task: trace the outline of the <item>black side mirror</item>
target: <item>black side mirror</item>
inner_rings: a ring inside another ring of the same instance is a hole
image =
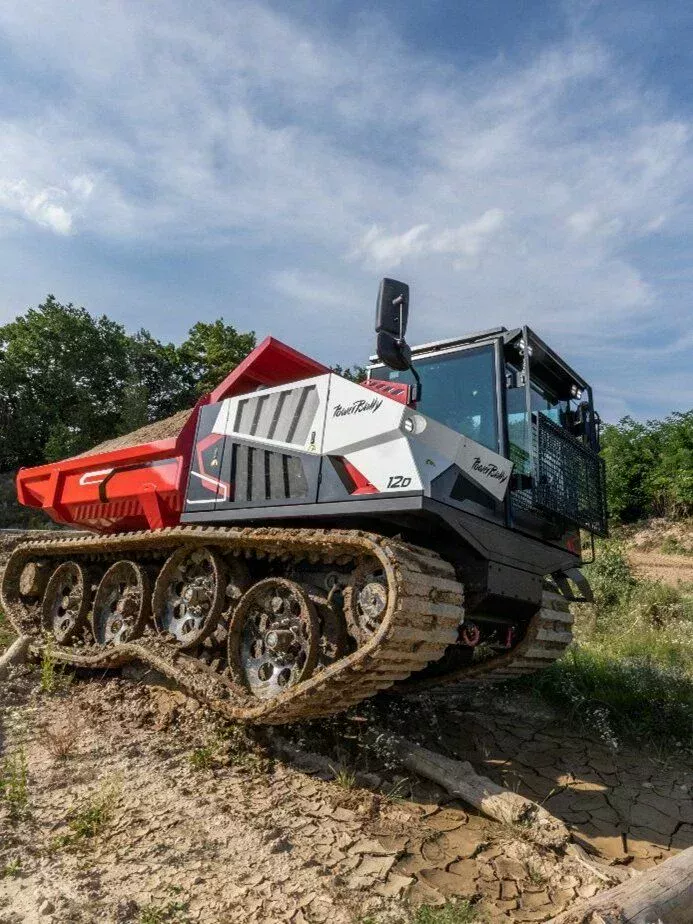
[[[403,371],[411,368],[411,352],[406,342],[395,337],[388,332],[384,331],[377,332],[377,354],[380,361],[393,370]]]
[[[411,370],[417,383],[412,395],[412,400],[420,400],[421,388],[419,376],[411,361],[411,351],[405,340],[409,309],[409,285],[396,280],[385,278],[381,281],[378,297],[376,313],[377,353],[378,359],[391,369],[399,371]]]
[[[383,278],[380,285],[377,304],[375,329],[377,333],[386,332],[396,339],[404,341],[408,320],[409,300],[409,286],[399,281],[387,278]]]

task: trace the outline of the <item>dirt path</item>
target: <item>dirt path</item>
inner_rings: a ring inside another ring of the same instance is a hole
[[[628,553],[628,558],[637,576],[653,580],[660,580],[671,585],[686,584],[693,584],[693,556],[681,555],[668,555],[660,553],[638,551],[630,549]]]

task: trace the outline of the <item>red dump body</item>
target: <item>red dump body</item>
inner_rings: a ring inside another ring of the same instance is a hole
[[[190,461],[193,450],[198,415],[201,407],[236,395],[255,391],[258,387],[285,384],[329,372],[328,368],[269,336],[212,392],[200,398],[179,433],[173,437],[73,458],[37,467],[20,470],[17,476],[17,492],[20,503],[43,510],[57,522],[78,526],[98,532],[118,532],[166,527],[178,524],[183,506]]]

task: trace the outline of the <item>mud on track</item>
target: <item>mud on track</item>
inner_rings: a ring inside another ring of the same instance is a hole
[[[281,574],[304,561],[319,563],[322,567],[343,566],[355,574],[364,566],[380,570],[387,584],[387,603],[376,630],[356,650],[275,697],[261,701],[249,695],[223,672],[215,671],[162,636],[151,633],[117,645],[97,646],[87,626],[79,645],[54,647],[54,656],[63,663],[88,668],[111,668],[140,659],[229,720],[261,724],[281,724],[337,713],[401,681],[439,660],[457,639],[459,625],[464,615],[464,591],[453,566],[432,551],[379,535],[353,530],[319,530],[260,527],[239,529],[189,526],[103,537],[52,538],[23,543],[12,552],[2,577],[2,603],[17,633],[29,635],[41,644],[41,595],[24,597],[20,589],[24,569],[35,564],[52,570],[57,563],[70,561],[83,570],[81,582],[87,586],[114,561],[125,559],[151,566],[151,556],[164,556],[180,548],[203,548],[234,557],[276,561]],[[524,636],[512,649],[448,674],[443,682],[494,680],[536,671],[559,657],[570,643],[572,617],[564,600],[555,592],[546,593],[543,605],[525,627]],[[153,597],[155,601],[166,566],[160,570]],[[427,680],[416,687],[440,684],[440,679]],[[82,596],[82,610],[88,607],[88,597]]]

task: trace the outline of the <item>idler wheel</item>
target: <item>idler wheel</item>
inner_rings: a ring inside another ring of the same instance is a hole
[[[92,622],[95,641],[102,646],[111,643],[119,644],[141,636],[151,611],[151,585],[146,572],[138,565],[130,561],[121,561],[115,563],[107,570],[98,586],[94,600]]]
[[[157,630],[173,635],[184,649],[192,648],[214,632],[224,607],[226,588],[226,578],[223,560],[217,553],[206,547],[198,548],[183,547],[177,550],[167,559],[156,580],[152,602],[152,611]]]
[[[234,680],[248,689],[259,699],[269,699],[309,678],[317,662],[320,635],[318,618],[314,607],[307,594],[299,584],[283,578],[267,578],[257,583],[244,594],[234,612],[229,626],[228,653],[229,667]]]
[[[380,626],[388,607],[388,594],[387,579],[383,570],[370,563],[365,563],[355,569],[344,592],[344,613],[348,631],[359,647],[364,644],[376,633]]]
[[[91,600],[91,580],[87,569],[82,565],[73,561],[67,561],[58,566],[49,579],[44,594],[42,604],[42,625],[45,630],[53,633],[55,640],[60,644],[68,644],[78,638],[87,623]]]

